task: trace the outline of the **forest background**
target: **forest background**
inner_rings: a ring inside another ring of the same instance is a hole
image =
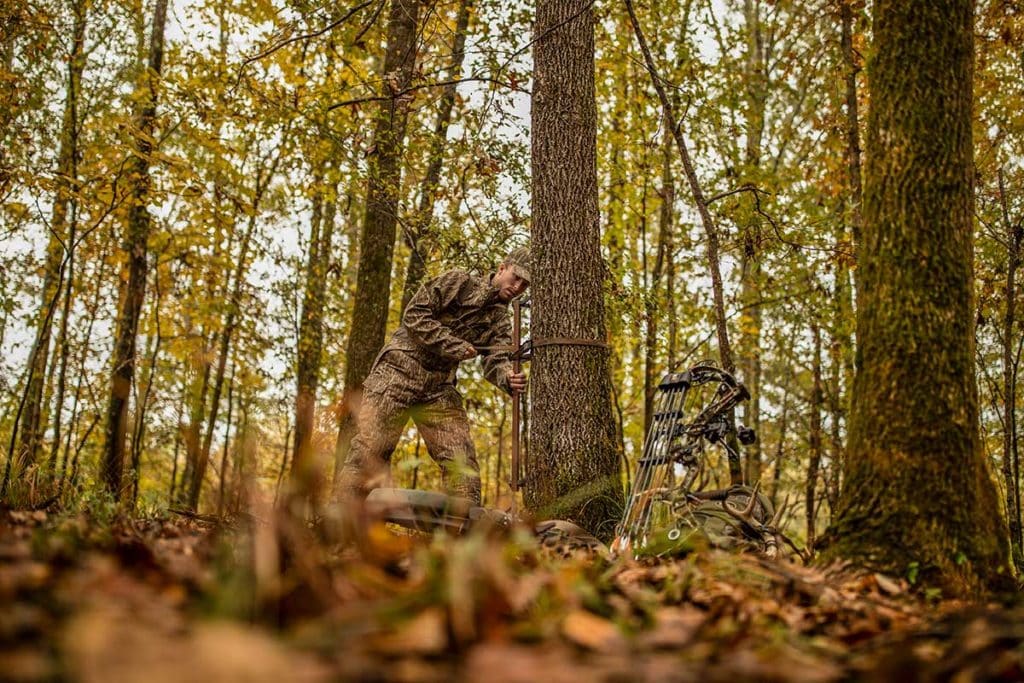
[[[71,507],[109,497],[111,484],[142,515],[171,506],[212,513],[237,512],[252,489],[274,497],[298,457],[311,452],[326,479],[333,469],[354,307],[359,297],[389,296],[388,331],[394,329],[413,283],[450,266],[486,273],[530,234],[531,7],[519,3],[423,2],[415,29],[415,66],[407,75],[385,68],[386,2],[331,4],[82,0],[23,3],[5,0],[0,64],[3,208],[0,295],[0,435],[6,451],[2,500],[15,508],[58,500]],[[761,438],[747,453],[743,474],[776,501],[792,499],[784,530],[812,548],[838,497],[853,373],[856,264],[853,247],[859,228],[862,113],[870,106],[861,71],[869,47],[868,10],[861,2],[668,1],[639,6],[644,30],[677,111],[719,232],[725,300],[724,317],[713,306],[706,237],[627,14],[617,3],[596,3],[598,187],[616,428],[625,474],[639,454],[654,388],[663,373],[721,353],[715,326],[722,317],[733,342],[738,375],[754,394],[741,417]],[[1018,559],[1021,545],[1017,412],[1021,335],[1016,277],[1024,216],[1024,18],[1009,2],[986,0],[977,5],[974,126],[976,175],[975,325],[984,450],[997,476]],[[371,167],[383,150],[372,132],[381,101],[395,103],[408,117],[396,191],[398,232],[388,289],[358,288],[359,245]],[[459,382],[472,418],[487,505],[507,494],[510,423],[507,403],[468,368]],[[397,484],[438,489],[439,478],[413,430],[395,455]],[[110,388],[127,304],[137,299],[134,378],[128,396]],[[123,482],[105,470],[105,436],[113,409],[125,434]],[[710,484],[728,484],[723,462]]]

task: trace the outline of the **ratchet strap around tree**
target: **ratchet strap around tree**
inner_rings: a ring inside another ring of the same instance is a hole
[[[534,349],[547,346],[582,346],[602,348],[609,348],[608,343],[600,340],[566,337],[550,337],[552,338],[530,339],[526,340],[517,348],[511,345],[478,346],[474,347],[478,352],[486,353],[501,352],[511,352],[513,356],[525,360],[531,359]]]

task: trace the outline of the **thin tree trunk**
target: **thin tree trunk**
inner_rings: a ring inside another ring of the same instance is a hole
[[[673,207],[675,188],[671,165],[671,136],[666,123],[662,153],[662,173],[660,194],[661,200],[659,211],[659,232],[655,262],[645,296],[644,382],[644,434],[648,432],[652,420],[653,404],[658,382],[657,369],[657,337],[661,319],[660,312],[665,301],[659,296],[666,260],[671,260],[671,250],[673,226]]]
[[[862,213],[862,197],[860,127],[857,82],[857,77],[861,69],[858,56],[853,44],[854,32],[854,4],[856,0],[839,0],[841,28],[841,47],[845,69],[845,130],[847,141],[845,151],[847,166],[847,174],[850,236],[854,245],[859,245],[862,239],[861,232],[863,222]]]
[[[25,391],[26,399],[20,422],[20,437],[14,452],[21,469],[35,463],[43,439],[44,409],[43,397],[54,310],[64,278],[70,279],[72,249],[75,237],[68,219],[69,210],[75,216],[72,204],[78,204],[74,196],[76,189],[79,127],[78,105],[82,75],[87,61],[84,46],[88,14],[87,4],[81,0],[73,3],[74,21],[72,29],[71,51],[68,57],[68,77],[56,173],[56,188],[47,249],[40,308],[37,318],[36,340],[32,352]],[[53,473],[54,455],[50,453],[48,472]],[[61,329],[66,331],[66,321],[62,321]]]
[[[147,341],[147,345],[152,344],[152,348],[144,354],[148,358],[148,362],[144,368],[143,376],[138,384],[145,388],[136,396],[135,425],[133,432],[131,447],[131,456],[132,490],[130,502],[132,510],[137,502],[141,469],[141,454],[144,448],[144,443],[146,428],[146,421],[153,381],[162,341],[159,318],[159,309],[161,302],[159,291],[159,284],[157,284],[157,296],[153,304],[156,332],[155,336],[151,335]]]
[[[390,297],[391,274],[400,197],[402,163],[409,102],[397,95],[406,90],[412,81],[417,53],[417,31],[420,0],[392,0],[387,33],[387,45],[383,71],[385,75],[382,96],[389,99],[382,102],[376,114],[365,211],[360,240],[356,293],[347,350],[342,412],[335,452],[335,480],[348,453],[355,426],[355,411],[362,385],[384,341]]]
[[[735,373],[735,364],[728,333],[724,299],[724,289],[720,265],[720,249],[718,229],[711,214],[685,142],[681,121],[677,121],[672,103],[668,97],[636,15],[632,0],[625,0],[632,27],[663,109],[663,113],[673,134],[692,196],[705,231],[707,247],[707,257],[712,287],[720,361],[723,369],[730,373]],[[730,481],[734,484],[742,483],[743,474],[740,462],[730,459],[729,464]],[[739,452],[735,434],[731,433],[728,437],[734,452]]]
[[[443,88],[438,107],[438,112],[428,157],[428,167],[420,187],[420,197],[418,209],[409,224],[406,235],[410,251],[404,283],[401,304],[402,313],[418,289],[424,277],[432,238],[430,230],[437,190],[440,184],[449,127],[456,98],[457,86],[456,82],[461,76],[470,17],[473,12],[474,0],[460,0],[451,55],[446,77],[449,84]]]
[[[761,429],[761,414],[760,407],[762,364],[761,359],[761,330],[763,325],[762,296],[762,264],[759,217],[750,216],[741,232],[742,248],[740,262],[740,300],[742,308],[740,319],[740,366],[743,372],[741,379],[752,396],[744,405],[744,422],[758,434]],[[745,146],[743,164],[748,183],[754,178],[761,162],[766,106],[769,86],[765,63],[766,59],[760,16],[760,2],[756,0],[744,0],[747,46],[745,65],[746,75]],[[746,482],[760,481],[762,467],[760,442],[756,441],[746,447]]]
[[[193,365],[200,366],[189,387],[190,402],[189,421],[184,431],[185,459],[184,468],[178,493],[178,505],[186,507],[189,503],[189,494],[192,480],[198,467],[201,450],[202,426],[205,419],[205,411],[212,364],[209,359],[209,348],[215,338],[207,339],[207,333],[205,329],[199,335],[201,350],[192,356]]]
[[[89,308],[89,317],[81,343],[77,361],[78,373],[74,394],[72,400],[71,414],[60,465],[60,474],[58,486],[58,496],[63,494],[67,473],[68,464],[72,457],[72,440],[78,427],[79,414],[79,405],[84,379],[86,375],[86,364],[91,343],[92,331],[99,313],[102,296],[103,283],[106,282],[106,254],[101,253],[99,259],[99,265],[94,275],[94,295],[92,304]]]
[[[242,293],[248,269],[249,252],[257,223],[259,205],[266,187],[275,173],[281,155],[279,151],[265,176],[258,173],[253,195],[252,207],[247,227],[240,246],[240,250],[232,280],[233,284],[224,325],[218,336],[217,366],[213,380],[209,414],[205,431],[193,474],[189,482],[188,509],[193,510],[197,509],[209,459],[213,435],[219,410],[219,403],[223,387],[233,334],[240,322]]]
[[[1006,307],[1003,323],[1003,432],[1002,472],[1006,488],[1006,506],[1013,558],[1017,568],[1024,567],[1024,555],[1022,551],[1019,471],[1017,467],[1016,406],[1016,376],[1014,360],[1014,329],[1016,321],[1016,275],[1020,266],[1021,256],[1022,229],[1011,222],[1007,204],[1003,171],[999,168],[998,175],[999,195],[1003,221],[1006,230],[1007,264],[1004,295]]]
[[[606,339],[596,172],[596,118],[594,56],[594,15],[590,0],[539,0],[536,9],[532,122],[533,272],[534,277],[531,331],[539,339],[565,337],[605,343]],[[594,346],[539,346],[534,353],[531,384],[530,465],[527,476],[526,503],[540,517],[570,518],[599,536],[609,537],[621,513],[623,498],[616,445],[608,349]]]
[[[187,404],[188,390],[189,385],[187,381],[182,382],[182,393],[178,404],[177,419],[177,425],[175,431],[172,467],[170,486],[168,496],[168,504],[175,504],[175,492],[177,480],[178,467],[180,447],[181,447],[185,430],[184,419],[185,408]]]
[[[297,369],[297,386],[295,408],[295,448],[291,471],[296,493],[305,499],[312,500],[319,488],[319,468],[322,463],[316,461],[312,440],[314,429],[319,375],[323,350],[323,315],[326,287],[326,277],[331,253],[336,213],[336,187],[330,187],[325,195],[319,191],[314,198],[304,292],[299,327]]]
[[[217,511],[218,516],[223,514],[225,495],[225,483],[228,477],[228,461],[234,401],[235,375],[236,365],[233,363],[228,388],[228,406],[226,418],[226,423],[224,435],[224,442],[220,468],[220,476]]]
[[[281,464],[279,470],[275,487],[275,505],[277,502],[279,493],[284,474],[287,471],[289,459],[289,446],[292,436],[292,427],[289,423],[286,433],[284,441]],[[239,465],[243,464],[239,460]]]
[[[151,180],[149,172],[149,157],[152,152],[157,101],[157,82],[161,76],[168,0],[155,0],[148,70],[144,78],[143,103],[137,119],[139,134],[136,138],[135,180],[126,228],[125,250],[129,259],[127,281],[122,298],[123,306],[118,317],[112,366],[112,381],[106,419],[105,440],[101,472],[101,479],[106,489],[116,500],[120,500],[121,494],[128,408],[134,378],[136,334],[145,294],[148,265],[148,242],[151,219],[147,206],[150,199]]]
[[[822,418],[823,398],[822,369],[822,338],[819,326],[815,322],[812,326],[812,335],[814,348],[812,364],[812,387],[809,404],[809,446],[810,456],[805,487],[805,493],[807,532],[807,548],[813,550],[816,538],[817,496],[817,487],[823,448]]]
[[[779,435],[774,460],[774,467],[771,492],[771,502],[774,509],[778,509],[778,498],[781,487],[782,474],[784,465],[785,445],[788,430],[789,392],[787,384],[782,401],[782,412],[778,423]]]

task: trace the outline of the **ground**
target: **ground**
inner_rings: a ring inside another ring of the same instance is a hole
[[[88,681],[278,681],[283,680],[510,681],[701,680],[1024,680],[1024,612],[1011,597],[980,604],[952,601],[907,580],[838,567],[818,568],[698,549],[681,558],[639,562],[580,555],[565,559],[539,548],[525,532],[505,538],[414,538],[375,528],[361,553],[322,546],[304,526],[284,521],[268,511],[265,518],[248,517],[229,526],[184,518],[131,520],[7,511],[0,518],[0,678],[22,681],[69,679]]]

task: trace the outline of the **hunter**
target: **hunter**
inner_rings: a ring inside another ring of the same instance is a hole
[[[511,301],[525,292],[531,279],[529,250],[525,247],[514,249],[488,279],[458,269],[450,270],[425,283],[407,305],[401,324],[375,361],[364,385],[357,430],[339,480],[341,494],[350,500],[362,500],[373,487],[386,486],[390,478],[390,458],[410,417],[414,420],[433,460],[439,464],[447,493],[480,503],[479,468],[461,395],[456,388],[456,372],[460,363],[481,355],[485,379],[512,396],[525,390],[528,381],[524,372],[514,373],[511,358],[511,326],[508,309]]]

